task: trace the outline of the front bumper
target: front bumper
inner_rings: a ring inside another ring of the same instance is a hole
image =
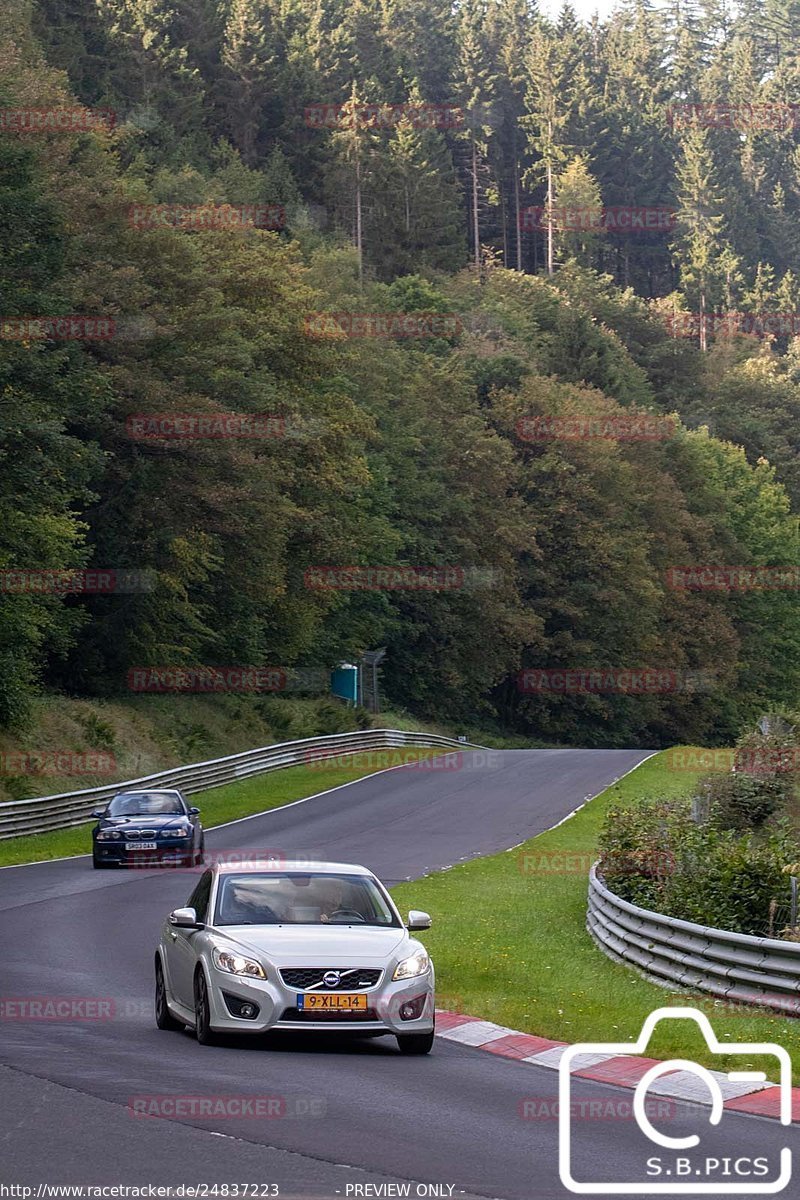
[[[366,997],[367,1011],[362,1018],[361,1013],[333,1014],[315,1019],[297,1012],[297,999],[303,990],[290,988],[279,978],[259,980],[241,978],[212,967],[207,973],[211,1010],[211,1025],[215,1030],[255,1034],[282,1030],[371,1034],[411,1034],[432,1032],[434,1025],[434,976],[433,969],[413,979],[396,981],[383,977],[374,988],[354,990]],[[256,1019],[248,1019],[231,1015],[230,998],[235,1002],[259,1006]],[[401,1008],[414,1000],[419,1015],[405,1020],[401,1015]]]
[[[195,852],[192,841],[174,839],[158,839],[156,850],[127,850],[123,841],[94,842],[93,849],[94,856],[98,861],[123,866],[142,867],[164,865],[190,865]]]

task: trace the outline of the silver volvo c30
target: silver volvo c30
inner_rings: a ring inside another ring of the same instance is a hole
[[[185,907],[174,910],[166,919],[155,957],[155,1016],[159,1029],[194,1028],[200,1044],[212,1043],[215,1033],[263,1033],[274,1030],[345,1031],[362,1036],[394,1035],[403,1054],[428,1054],[434,1038],[434,968],[424,946],[410,935],[431,927],[427,913],[411,910],[405,924],[383,884],[365,867],[351,864],[286,862],[278,864],[214,865],[202,875]]]

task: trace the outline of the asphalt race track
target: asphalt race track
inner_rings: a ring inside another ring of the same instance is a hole
[[[0,1047],[0,1184],[42,1184],[277,1184],[280,1197],[397,1195],[383,1185],[417,1181],[444,1185],[440,1194],[563,1200],[569,1195],[558,1179],[557,1120],[522,1120],[519,1104],[532,1097],[556,1101],[557,1073],[439,1040],[430,1058],[402,1058],[391,1038],[363,1042],[289,1035],[199,1047],[191,1034],[158,1032],[152,1017],[152,960],[160,926],[168,910],[184,903],[198,875],[187,871],[93,871],[88,858],[0,870],[0,997],[88,997],[112,1000],[109,1019],[78,1022],[3,1020]],[[402,768],[207,833],[207,850],[266,850],[364,863],[390,884],[512,846],[554,824],[647,756],[641,751],[540,750],[465,754],[461,770]],[[633,1121],[585,1121],[576,1140],[575,1167],[579,1177],[639,1181],[644,1139]],[[127,1108],[132,1096],[280,1096],[286,1114],[277,1119],[247,1118],[136,1119]],[[796,1131],[765,1120],[729,1114],[702,1142],[709,1155],[776,1154],[784,1144],[800,1149]],[[670,1120],[670,1136],[702,1131],[699,1113],[677,1104]],[[575,1098],[617,1100],[632,1094],[584,1080],[575,1086]]]

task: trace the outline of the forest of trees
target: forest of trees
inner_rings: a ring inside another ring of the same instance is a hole
[[[536,737],[598,745],[727,740],[764,704],[797,704],[800,665],[800,341],[782,332],[677,336],[675,316],[696,313],[794,314],[800,311],[800,133],[793,122],[755,119],[770,106],[800,102],[800,11],[792,0],[670,0],[656,12],[640,0],[599,21],[581,24],[568,4],[552,22],[521,0],[210,0],[6,0],[0,16],[0,112],[86,107],[116,114],[109,128],[23,131],[0,119],[0,320],[84,313],[113,319],[115,335],[104,340],[0,337],[0,572],[96,567],[149,573],[154,586],[122,595],[60,595],[0,588],[0,725],[24,722],[30,699],[40,688],[89,695],[120,695],[134,665],[261,664],[318,668],[385,644],[388,698],[425,717],[495,720]],[[519,672],[539,668],[663,669],[703,683],[660,694],[553,694],[519,689]],[[454,566],[465,573],[462,587],[361,591],[307,586],[313,567],[357,565]],[[130,436],[140,414],[274,414],[284,436],[165,440]],[[132,206],[281,206],[283,228],[136,226]],[[310,314],[455,314],[456,324],[423,337],[310,336]],[[794,568],[794,587],[731,590],[675,589],[668,571],[694,564]],[[668,206],[670,228],[628,233],[526,220],[528,211],[608,208]],[[525,436],[536,418],[614,424],[657,414],[670,435],[657,438]],[[448,129],[406,118],[375,123],[355,115],[370,106],[449,106],[461,116]],[[679,105],[756,105],[736,127],[674,117]],[[308,114],[323,105],[342,115],[325,126]]]

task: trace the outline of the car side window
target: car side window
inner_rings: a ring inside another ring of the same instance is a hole
[[[212,884],[212,871],[207,871],[203,875],[197,885],[187,902],[187,907],[191,907],[195,909],[197,920],[204,923],[206,920]]]

